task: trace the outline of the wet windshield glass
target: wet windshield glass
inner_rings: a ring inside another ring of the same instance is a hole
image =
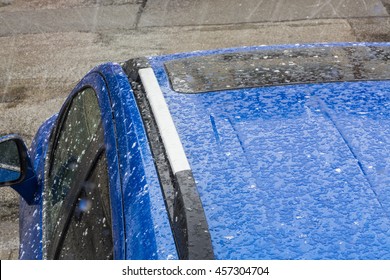
[[[346,81],[390,79],[390,47],[375,47],[355,46],[357,47],[309,48],[304,49],[266,50],[257,50],[249,52],[241,52],[180,59],[171,61],[165,63],[171,85],[174,91],[186,93],[194,93],[232,89],[302,83],[314,83]]]

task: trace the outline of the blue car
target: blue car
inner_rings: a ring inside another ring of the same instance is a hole
[[[343,43],[330,44],[246,47],[132,59],[120,64],[108,63],[94,68],[82,79],[69,96],[59,113],[47,120],[39,129],[29,150],[17,135],[9,135],[0,139],[0,180],[2,186],[12,186],[20,195],[20,259],[390,259],[390,43]]]

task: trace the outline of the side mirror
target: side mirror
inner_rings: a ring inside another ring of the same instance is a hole
[[[36,175],[27,151],[27,148],[22,139],[15,135],[8,135],[0,138],[0,186],[9,186],[16,190],[26,201],[28,204],[32,204],[34,200],[36,190],[38,185]]]

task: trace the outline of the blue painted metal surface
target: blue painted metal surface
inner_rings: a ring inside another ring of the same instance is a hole
[[[177,93],[171,90],[163,65],[164,61],[185,57],[216,54],[246,50],[298,48],[303,46],[293,45],[209,51],[149,58],[160,83],[189,159],[209,224],[215,256],[220,259],[390,259],[390,180],[388,152],[390,148],[390,85],[389,81],[296,85],[224,91],[187,95]],[[115,259],[176,259],[177,255],[156,171],[141,118],[130,86],[120,66],[109,63],[93,69],[74,89],[69,98],[85,87],[92,86],[97,93],[102,113],[110,181]],[[54,116],[38,130],[30,151],[39,182],[35,205],[29,206],[21,200],[20,225],[21,259],[41,259],[43,255],[42,232],[44,168],[49,135],[58,116]],[[333,44],[339,46],[350,46],[353,44]]]
[[[141,118],[131,89],[127,77],[120,66],[116,64],[108,64],[97,69],[104,77],[108,86],[109,95],[111,99],[111,108],[102,107],[104,114],[113,114],[115,125],[115,134],[105,129],[106,142],[112,153],[118,157],[117,161],[119,165],[119,175],[122,186],[117,185],[116,193],[111,192],[111,196],[121,195],[123,200],[124,224],[124,231],[126,239],[125,254],[122,258],[133,259],[176,259],[177,255],[167,215],[159,182]],[[117,205],[120,201],[115,201],[113,205]],[[110,169],[112,163],[109,161]]]
[[[389,162],[390,138],[390,81],[292,85],[284,86],[213,92],[198,94],[180,94],[171,90],[163,65],[164,61],[185,57],[239,51],[237,49],[149,58],[158,78],[190,162],[209,224],[215,254],[218,259],[390,259],[390,188]],[[263,49],[287,48],[278,46]],[[301,46],[287,46],[294,49]],[[262,49],[258,47],[243,50]]]
[[[111,102],[109,96],[109,90],[106,82],[104,78],[104,71],[102,71],[103,66],[92,69],[83,79],[82,79],[72,92],[69,98],[71,98],[83,89],[88,87],[92,87],[96,93],[101,111],[102,122],[104,134],[104,139],[106,146],[106,154],[108,166],[108,170],[110,190],[110,194],[112,209],[112,232],[114,243],[114,258],[119,259],[125,259],[125,243],[124,222],[122,206],[123,202],[123,199],[121,191],[121,177],[119,171],[119,166],[117,152],[117,147],[115,129],[115,124],[111,109]]]
[[[42,219],[43,199],[44,171],[45,160],[50,134],[58,115],[54,115],[41,125],[31,145],[29,152],[36,174],[38,182],[38,187],[35,196],[35,203],[28,205],[24,199],[20,198],[19,223],[19,234],[20,242],[19,259],[42,259],[43,253],[42,248],[42,239],[43,235],[42,233],[43,223]]]
[[[126,76],[119,65],[110,63],[95,68],[82,79],[69,96],[65,104],[71,100],[82,88],[91,87],[96,91],[102,113],[102,119],[109,171],[114,247],[114,258],[119,259],[173,259],[177,258],[176,250],[169,224],[167,213],[162,211],[165,207],[153,160],[135,100]],[[43,212],[43,195],[44,181],[45,160],[47,153],[49,137],[57,118],[56,114],[42,125],[34,140],[30,151],[39,182],[39,189],[36,195],[36,205],[29,206],[21,199],[20,226],[20,240],[21,244],[20,259],[40,259],[44,257],[42,242],[46,238],[42,235],[44,231]],[[65,105],[61,111],[65,111]]]

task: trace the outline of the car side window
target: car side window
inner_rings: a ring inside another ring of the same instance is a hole
[[[58,255],[59,259],[113,259],[113,247],[111,227],[111,212],[109,196],[108,178],[106,158],[104,152],[101,152],[97,162],[94,166],[90,175],[84,181],[71,217],[68,228],[64,236],[64,240]]]
[[[54,139],[53,150],[51,157],[50,167],[47,182],[48,183],[45,192],[46,199],[45,210],[46,214],[45,217],[46,235],[49,240],[51,239],[55,228],[59,221],[59,215],[62,204],[77,176],[80,173],[79,166],[85,155],[87,149],[96,138],[98,128],[101,122],[100,110],[95,92],[92,88],[87,88],[76,95],[71,102],[66,113],[62,119],[62,124],[59,131]]]

